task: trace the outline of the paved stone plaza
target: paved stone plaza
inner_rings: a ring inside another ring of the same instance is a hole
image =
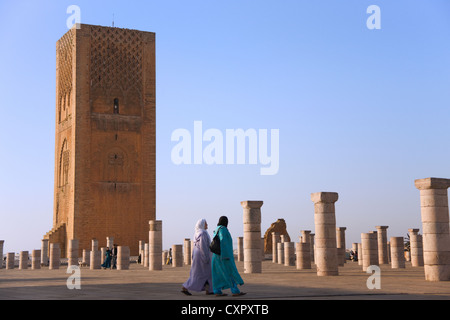
[[[66,283],[70,274],[66,274],[66,265],[57,270],[48,270],[47,266],[38,270],[0,269],[0,299],[81,300],[101,299],[193,300],[221,300],[225,299],[244,300],[287,300],[306,299],[363,300],[371,299],[376,300],[396,299],[409,300],[426,299],[439,300],[443,299],[450,300],[450,281],[431,282],[425,280],[424,267],[412,267],[410,262],[406,262],[406,269],[393,269],[388,265],[381,265],[381,289],[368,289],[366,283],[371,274],[363,272],[361,266],[356,262],[347,261],[343,267],[339,267],[339,276],[318,277],[313,263],[312,269],[299,270],[294,266],[286,266],[274,263],[270,259],[262,262],[262,273],[244,274],[244,262],[240,261],[235,262],[246,284],[240,288],[248,294],[240,297],[219,297],[192,292],[193,296],[185,296],[180,291],[182,283],[189,277],[190,266],[176,267],[166,266],[160,271],[150,271],[142,265],[131,263],[129,270],[91,270],[85,267],[81,269],[81,290],[68,290]]]

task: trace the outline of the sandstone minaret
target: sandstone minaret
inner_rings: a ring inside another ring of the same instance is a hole
[[[89,249],[92,239],[99,239],[99,247],[106,247],[106,237],[114,237],[114,242],[121,246],[130,246],[132,256],[138,254],[135,243],[148,237],[148,220],[155,220],[155,40],[155,33],[126,29],[77,24],[56,43],[56,112],[54,200],[53,229],[44,236],[51,243],[60,243],[61,255],[65,258],[69,241],[76,238],[79,242],[79,257],[83,249]]]

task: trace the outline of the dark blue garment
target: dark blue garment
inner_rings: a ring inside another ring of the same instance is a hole
[[[111,251],[109,250],[107,250],[105,255],[106,257],[104,262],[101,266],[101,267],[106,268],[111,268]]]

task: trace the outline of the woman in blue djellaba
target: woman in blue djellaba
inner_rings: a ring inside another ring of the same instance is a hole
[[[213,253],[212,262],[212,273],[213,291],[216,296],[225,296],[222,290],[230,288],[233,296],[245,295],[245,293],[240,291],[237,285],[243,285],[244,283],[236,267],[234,259],[232,237],[227,228],[228,224],[228,218],[225,216],[221,216],[219,220],[217,227],[214,232],[213,238],[217,233],[220,240],[220,255]]]

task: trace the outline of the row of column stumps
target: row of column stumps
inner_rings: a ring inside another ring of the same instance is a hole
[[[418,234],[419,229],[409,229],[411,262],[412,266],[424,266],[426,281],[450,281],[450,240],[448,198],[447,190],[450,186],[450,179],[427,178],[415,180],[415,185],[420,192],[421,215],[423,235]],[[311,199],[314,203],[315,241],[308,241],[307,232],[302,236],[302,240],[295,245],[298,266],[307,268],[308,262],[301,260],[308,255],[309,263],[315,261],[318,276],[334,276],[339,274],[337,267],[343,263],[342,252],[345,247],[345,228],[336,228],[335,203],[338,199],[338,194],[334,192],[311,193]],[[375,231],[361,234],[361,243],[353,244],[358,253],[359,264],[365,268],[370,265],[388,264],[390,258],[393,269],[404,267],[403,241],[403,237],[391,237],[389,249],[386,232],[388,226],[377,226]],[[262,268],[261,215],[262,201],[242,201],[244,224],[243,251],[244,273],[260,273]],[[48,264],[50,269],[59,269],[61,250],[58,243],[49,243],[44,238],[41,250],[32,250],[32,269]],[[149,259],[149,269],[159,269],[162,265],[162,234],[161,220],[158,225],[151,221],[150,226],[149,241],[152,245],[148,247]],[[292,265],[291,256],[293,249],[293,242],[280,244],[279,235],[272,233],[272,262],[284,261],[285,265]],[[101,259],[97,240],[93,239],[89,258],[91,269],[98,269]],[[129,248],[118,246],[118,268],[126,269],[129,262]],[[74,263],[78,250],[78,240],[70,240],[68,246],[68,258],[70,264]],[[174,267],[183,263],[182,245],[173,245]],[[28,251],[20,252],[19,268],[23,269],[28,268]],[[14,268],[14,253],[8,253],[6,268]],[[3,257],[3,240],[0,240],[0,252]],[[187,254],[184,259],[189,264],[190,258]],[[88,256],[83,249],[83,261]]]

